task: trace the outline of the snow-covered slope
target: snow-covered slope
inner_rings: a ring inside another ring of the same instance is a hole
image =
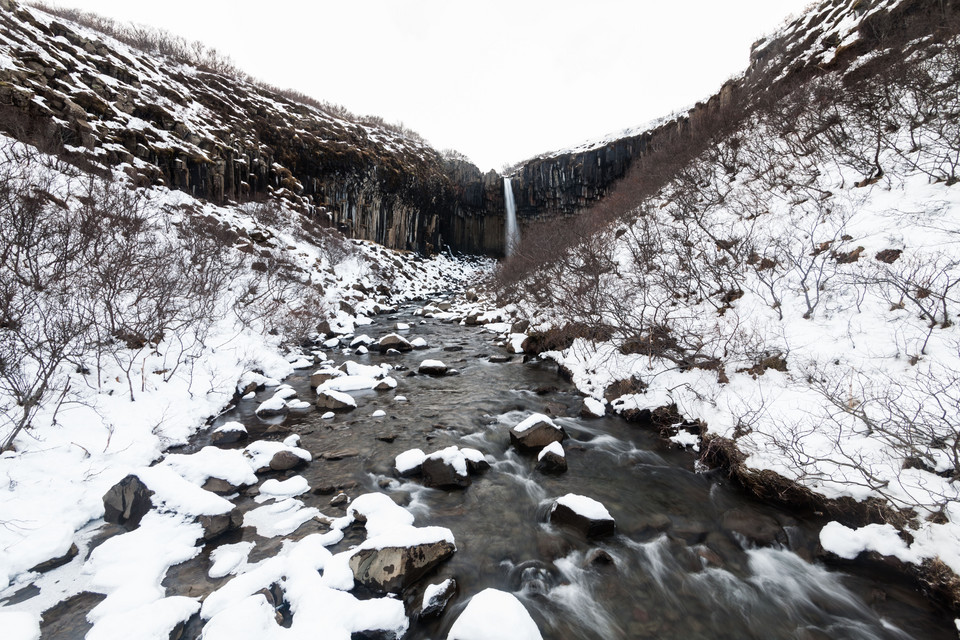
[[[718,118],[695,145],[682,139],[651,156],[632,182],[626,178],[619,193],[633,205],[606,228],[570,224],[569,234],[528,231],[518,257],[501,272],[501,294],[523,307],[540,344],[560,345],[550,355],[563,365],[583,391],[631,418],[656,424],[680,444],[695,442],[704,461],[728,464],[741,481],[768,499],[789,496],[828,511],[851,528],[830,527],[821,543],[845,558],[859,550],[879,550],[924,566],[920,573],[954,605],[959,601],[944,566],[960,574],[960,427],[960,332],[954,321],[960,312],[960,195],[957,190],[960,134],[957,124],[960,41],[941,32],[915,38],[899,49],[872,51],[838,66],[835,57],[856,47],[866,23],[880,15],[900,15],[914,3],[861,3],[853,10],[826,2],[756,51],[784,42],[810,43],[801,49],[774,47],[789,65],[815,63],[829,70],[797,82],[768,105],[760,104],[732,123]],[[899,530],[902,548],[877,542]],[[698,441],[683,432],[693,424],[702,432]]]

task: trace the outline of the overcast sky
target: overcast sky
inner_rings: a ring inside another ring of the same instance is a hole
[[[163,0],[155,3],[126,0],[58,0],[57,4],[91,11],[117,19],[149,24],[204,43],[230,56],[242,70],[260,79],[342,105],[359,114],[374,114],[416,130],[438,149],[459,149],[485,170],[595,138],[677,111],[711,95],[725,80],[746,68],[751,43],[809,5],[809,0],[687,0],[679,3],[660,0],[487,0],[478,3],[453,0],[259,0]]]

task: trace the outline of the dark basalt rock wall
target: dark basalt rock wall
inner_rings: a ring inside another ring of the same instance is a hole
[[[110,167],[120,167],[139,185],[162,184],[214,202],[278,199],[318,223],[334,226],[350,237],[375,241],[391,248],[429,252],[450,248],[458,251],[495,254],[502,251],[503,207],[499,178],[495,173],[484,176],[468,162],[446,162],[438,152],[417,138],[370,120],[354,120],[343,114],[311,106],[282,93],[244,80],[198,69],[135,50],[106,37],[97,38],[72,23],[8,0],[0,0],[0,52],[14,63],[0,70],[0,130],[102,173]]]

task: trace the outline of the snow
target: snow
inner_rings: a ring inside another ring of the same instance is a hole
[[[275,498],[291,498],[307,492],[310,488],[305,477],[297,475],[282,481],[272,478],[263,482],[259,489],[259,494],[258,498],[264,499]]]
[[[249,554],[255,546],[255,543],[247,541],[230,544],[224,544],[219,546],[211,552],[210,556],[212,564],[208,572],[209,577],[213,579],[221,578],[231,574],[239,570],[242,565],[246,564]]]
[[[562,505],[570,509],[575,513],[591,520],[614,520],[603,504],[593,499],[585,496],[569,493],[556,500],[556,504]]]
[[[409,450],[397,455],[395,459],[395,467],[400,474],[406,473],[420,466],[427,456],[421,449],[418,448]]]
[[[224,498],[201,488],[184,478],[170,467],[162,465],[137,470],[135,474],[154,494],[150,499],[157,508],[189,516],[210,515],[221,515],[229,512],[234,508],[232,503]]]
[[[534,413],[513,427],[513,431],[517,433],[523,433],[532,428],[541,424],[544,424],[548,426],[559,430],[560,428],[548,417],[542,414]]]
[[[357,404],[353,397],[346,393],[330,388],[322,388],[318,390],[318,395],[325,395],[352,408],[356,408]],[[372,383],[370,387],[360,387],[370,389],[376,383],[371,379],[362,379],[366,382],[368,381]],[[327,382],[334,382],[332,380]]]
[[[555,441],[542,448],[538,455],[538,461],[543,459],[549,452],[560,457],[565,457],[565,453],[560,442]]]
[[[234,433],[238,432],[243,433],[247,433],[246,427],[241,423],[234,421],[230,421],[214,429],[212,433]]]
[[[397,323],[395,328],[399,331],[403,331],[408,330],[410,329],[410,325],[406,323]]]
[[[688,431],[681,429],[674,435],[667,438],[671,441],[683,447],[692,447],[695,451],[699,450],[699,436]]]
[[[411,346],[415,348],[415,349],[419,349],[426,348],[428,345],[427,341],[422,337],[417,337],[410,341]]]
[[[276,453],[286,450],[308,462],[312,460],[311,454],[307,451],[298,447],[272,441],[267,441],[261,440],[249,444],[244,450],[244,454],[247,458],[251,468],[255,471],[268,467],[270,462]]]
[[[486,461],[486,458],[484,454],[478,450],[473,448],[461,448],[460,452],[466,460],[471,462],[478,463]]]
[[[475,595],[451,627],[447,640],[543,640],[537,626],[523,605],[514,595],[494,589],[488,588]]]
[[[824,526],[820,534],[820,542],[824,549],[848,560],[856,558],[861,552],[874,551],[882,555],[893,556],[907,563],[919,563],[924,557],[910,548],[891,524],[871,524],[853,530],[835,521]]]
[[[603,417],[605,414],[605,404],[603,401],[590,397],[584,398],[584,409],[591,415],[597,417]]]
[[[168,454],[160,464],[170,468],[187,480],[197,485],[203,485],[208,478],[218,478],[236,486],[256,484],[257,478],[247,459],[240,450],[222,449],[212,446],[208,446],[193,454]]]
[[[385,417],[387,413],[383,410],[375,410],[370,416],[376,418]]]
[[[6,611],[0,610],[0,626],[4,631],[5,638],[9,640],[40,640],[40,621],[39,616],[27,612],[13,611]]]
[[[421,609],[425,609],[435,603],[438,599],[450,586],[454,581],[451,579],[447,579],[440,583],[427,585],[424,590]]]
[[[316,389],[318,393],[327,393],[356,391],[373,389],[379,382],[377,378],[357,375],[346,375],[340,377],[334,378],[323,383]]]
[[[452,467],[459,476],[464,477],[468,475],[466,460],[464,455],[457,446],[454,445],[428,455],[424,459],[439,460],[445,464]]]
[[[291,534],[306,522],[321,514],[318,509],[304,506],[303,502],[292,498],[287,498],[254,509],[244,514],[243,527],[255,527],[258,535],[266,538]]]
[[[335,418],[336,417],[336,413],[332,411],[327,411],[321,415],[321,419],[326,420],[331,420]]]

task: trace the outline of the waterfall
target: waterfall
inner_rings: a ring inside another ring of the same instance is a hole
[[[510,178],[504,177],[504,191],[506,214],[505,249],[506,256],[511,256],[516,248],[520,240],[516,217],[516,207]]]

